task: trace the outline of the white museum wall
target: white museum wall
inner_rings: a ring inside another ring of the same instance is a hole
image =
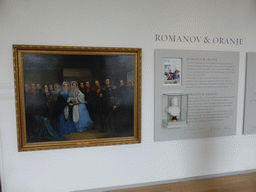
[[[197,0],[139,0],[77,0],[73,1],[65,0],[42,1],[16,0],[1,0],[0,5],[0,64],[1,68],[0,73],[0,105],[1,175],[4,192],[43,192],[63,192],[104,187],[134,184],[183,178],[256,169],[256,135],[242,135],[246,52],[256,52],[256,32],[256,2],[252,0],[224,0],[220,1],[210,0],[205,1]],[[18,152],[17,145],[17,134],[15,110],[12,44],[51,45],[117,47],[131,47],[142,48],[142,144],[97,147],[51,150],[27,152]],[[235,136],[161,142],[154,142],[154,49],[216,50],[221,51],[240,51],[238,97],[237,132]],[[159,42],[155,42],[155,34],[242,38],[244,43],[240,46],[219,44]]]

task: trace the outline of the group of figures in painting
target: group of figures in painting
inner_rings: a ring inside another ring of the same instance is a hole
[[[41,84],[32,83],[31,85],[25,84],[25,102],[27,134],[27,138],[28,142],[48,141],[57,141],[68,140],[63,135],[73,134],[79,132],[86,132],[90,131],[96,133],[100,132],[104,133],[105,137],[133,136],[134,96],[133,81],[129,82],[125,85],[123,80],[120,80],[118,87],[111,84],[110,79],[105,79],[105,83],[102,87],[100,83],[97,79],[92,87],[89,81],[82,81],[78,83],[75,81],[70,82],[64,81],[61,86],[59,83],[53,84],[44,84],[41,89]]]

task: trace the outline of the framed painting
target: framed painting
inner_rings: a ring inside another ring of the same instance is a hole
[[[24,151],[54,149],[96,146],[114,145],[121,144],[132,144],[141,142],[141,48],[118,48],[96,47],[60,46],[26,45],[13,45],[16,106],[18,142],[18,151]]]

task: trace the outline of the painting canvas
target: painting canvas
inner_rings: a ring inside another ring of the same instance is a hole
[[[18,143],[18,147],[19,151],[63,148],[108,145],[136,143],[140,143],[140,115],[141,111],[140,107],[141,87],[141,49],[135,48],[113,48],[46,46],[17,45],[13,45],[14,55],[14,69],[15,73]]]

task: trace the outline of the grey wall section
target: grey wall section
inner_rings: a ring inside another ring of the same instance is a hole
[[[239,52],[213,51],[177,50],[163,50],[155,50],[155,141],[170,140],[199,138],[236,135],[236,129],[237,103],[238,85],[238,76],[239,56]],[[169,129],[162,126],[162,114],[165,113],[166,106],[162,106],[162,97],[163,93],[177,93],[188,94],[188,122],[186,127],[177,127]],[[164,72],[164,64],[163,59],[168,57],[169,58],[182,58],[181,75],[181,85],[166,85],[163,80]]]
[[[255,117],[256,103],[256,65],[256,52],[249,52],[251,53],[247,53],[247,57],[246,74],[246,81],[245,96],[245,100],[244,119],[244,134],[256,134],[256,121]]]

